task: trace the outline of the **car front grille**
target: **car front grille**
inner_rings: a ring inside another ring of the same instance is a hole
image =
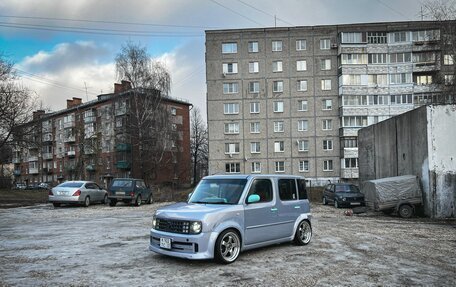
[[[174,233],[188,234],[189,230],[190,222],[188,221],[175,220],[161,219],[157,218],[156,221],[156,230]]]

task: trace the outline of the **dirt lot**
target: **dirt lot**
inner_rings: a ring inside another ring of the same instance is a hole
[[[312,205],[314,238],[308,246],[301,247],[290,244],[283,244],[242,253],[236,262],[230,265],[220,265],[211,261],[191,261],[161,256],[148,251],[149,230],[153,211],[162,204],[145,205],[137,207],[119,205],[113,208],[98,205],[87,208],[73,207],[54,209],[50,204],[0,210],[0,286],[190,286],[383,286],[405,286],[409,285],[432,286],[453,286],[456,281],[456,221],[438,221],[417,218],[408,220],[376,214],[369,214],[361,216],[344,216],[342,209],[336,210],[333,206]]]

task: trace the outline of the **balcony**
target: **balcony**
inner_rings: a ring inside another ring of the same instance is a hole
[[[125,152],[127,151],[131,151],[131,145],[129,144],[124,143],[121,143],[117,144],[115,148],[117,152],[118,151],[121,151]]]
[[[21,174],[21,170],[14,170],[13,173],[14,176],[20,176]]]
[[[48,143],[53,141],[53,139],[52,134],[48,133],[46,134],[44,134],[42,138],[43,143]]]
[[[350,179],[355,179],[359,178],[359,169],[357,168],[342,168],[341,171],[341,178]]]
[[[67,152],[67,156],[70,157],[75,157],[76,153],[76,151],[72,150],[68,151]]]
[[[71,136],[67,136],[64,138],[64,142],[66,143],[71,142],[75,142],[75,136],[73,135]]]
[[[53,153],[43,153],[42,156],[43,160],[49,160],[53,159]]]
[[[36,155],[32,155],[28,157],[28,162],[33,162],[38,161],[38,156]]]
[[[67,122],[64,122],[63,126],[65,127],[63,128],[68,128],[75,127],[75,121],[71,121]]]
[[[89,172],[94,172],[96,169],[94,164],[90,164],[86,166],[86,170]]]
[[[343,148],[343,158],[358,158],[358,148],[354,147],[356,148]]]
[[[120,160],[122,161],[117,161],[116,165],[117,169],[122,169],[129,170],[130,168],[130,162],[125,160]]]
[[[29,174],[38,174],[39,172],[38,168],[29,168]]]

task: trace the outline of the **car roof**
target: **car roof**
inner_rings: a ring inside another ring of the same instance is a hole
[[[287,175],[283,174],[279,175],[275,174],[233,174],[235,175],[227,174],[220,174],[218,175],[213,175],[204,177],[203,179],[240,179],[261,178],[276,178],[281,179],[288,178],[299,179],[303,179],[305,178],[301,176],[291,175]]]
[[[113,181],[116,180],[128,181],[128,180],[132,181],[137,180],[144,180],[142,179],[128,178],[114,178]]]

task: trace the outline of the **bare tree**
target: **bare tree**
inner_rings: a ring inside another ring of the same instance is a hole
[[[118,80],[127,81],[131,83],[131,89],[128,97],[129,105],[129,115],[126,132],[126,136],[132,145],[132,148],[135,152],[135,159],[139,164],[139,168],[142,173],[142,178],[151,180],[155,177],[157,169],[164,160],[173,160],[169,157],[165,157],[166,152],[172,151],[170,143],[175,140],[176,133],[172,131],[169,111],[162,101],[163,97],[169,96],[171,80],[170,75],[166,68],[159,62],[153,61],[147,52],[145,47],[129,42],[122,47],[121,51],[116,58],[116,67]]]
[[[429,0],[424,3],[423,8],[424,16],[429,19],[439,22],[442,55],[444,58],[444,65],[440,73],[435,81],[442,93],[441,102],[447,102],[456,103],[456,0]]]
[[[193,183],[195,186],[207,170],[208,160],[208,131],[206,125],[203,120],[200,113],[199,109],[195,107],[191,113],[191,137],[190,141],[191,147],[191,155],[193,170]]]
[[[18,82],[18,78],[14,71],[13,64],[6,59],[1,53],[0,55],[0,148],[6,145],[10,145],[12,142],[13,134],[14,132],[15,141],[19,143],[24,140],[28,132],[26,128],[18,129],[18,127],[30,121],[33,109],[33,100],[29,91]]]

